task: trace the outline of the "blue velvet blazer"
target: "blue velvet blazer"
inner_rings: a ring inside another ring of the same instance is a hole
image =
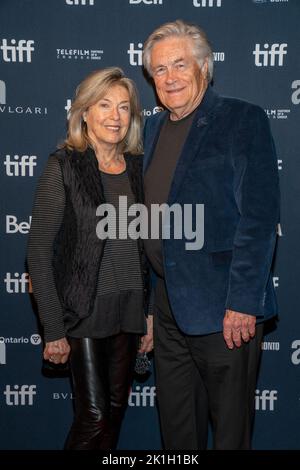
[[[277,306],[272,279],[271,266],[276,241],[279,218],[279,185],[276,153],[266,114],[260,107],[241,100],[218,96],[210,86],[197,110],[188,136],[182,150],[174,175],[167,204],[204,204],[204,246],[198,251],[186,250],[187,239],[163,239],[163,256],[166,285],[172,310],[180,329],[187,334],[207,334],[222,331],[225,309],[229,309],[257,316],[257,321],[263,321],[277,314]],[[162,125],[168,114],[164,111],[153,116],[147,120],[144,133],[144,172],[149,166]],[[171,235],[174,229],[171,219]]]

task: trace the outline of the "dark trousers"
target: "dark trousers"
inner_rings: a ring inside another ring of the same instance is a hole
[[[169,450],[180,449],[192,450],[205,449],[207,444],[208,419],[211,419],[214,449],[250,449],[252,423],[254,412],[254,403],[256,380],[261,348],[263,325],[257,325],[255,338],[248,343],[243,343],[240,348],[228,349],[221,333],[201,336],[184,335],[178,328],[172,314],[163,281],[159,279],[156,290],[157,313],[154,317],[154,342],[157,395],[164,447]]]
[[[65,445],[65,450],[86,450],[97,449],[108,450],[116,448],[118,438],[122,420],[127,406],[129,390],[132,380],[138,341],[138,335],[121,333],[112,337],[101,339],[81,338],[68,338],[71,348],[70,362],[75,400],[75,413],[73,423]]]

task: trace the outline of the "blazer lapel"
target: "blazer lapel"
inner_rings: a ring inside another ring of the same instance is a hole
[[[199,155],[199,149],[201,146],[210,123],[214,117],[216,105],[219,100],[218,96],[209,86],[202,101],[199,106],[194,118],[191,128],[187,137],[177,164],[172,182],[168,199],[168,204],[172,204],[176,199],[177,193],[184,179],[185,174],[197,154]]]

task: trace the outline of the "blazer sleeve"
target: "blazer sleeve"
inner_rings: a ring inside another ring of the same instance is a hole
[[[265,113],[260,107],[250,105],[240,122],[239,127],[233,138],[233,160],[235,171],[234,193],[240,216],[234,238],[233,252],[226,304],[226,308],[243,313],[259,316],[264,316],[264,308],[266,287],[271,274],[271,266],[277,235],[277,225],[279,221],[280,203],[279,183],[276,152],[269,125],[269,121]]]

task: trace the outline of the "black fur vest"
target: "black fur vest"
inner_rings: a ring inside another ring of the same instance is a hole
[[[63,308],[66,313],[82,318],[89,316],[92,312],[96,294],[98,274],[103,253],[105,241],[98,238],[96,232],[96,226],[100,219],[96,214],[96,209],[100,204],[105,203],[104,192],[97,160],[94,151],[90,147],[84,154],[74,151],[58,150],[54,153],[61,166],[66,198],[65,210],[62,224],[54,243],[53,268],[57,291]],[[143,203],[142,178],[142,156],[125,155],[128,176],[133,194],[137,203]],[[142,242],[139,238],[138,243],[143,276],[145,300],[145,313],[146,315],[149,293],[149,275]]]

